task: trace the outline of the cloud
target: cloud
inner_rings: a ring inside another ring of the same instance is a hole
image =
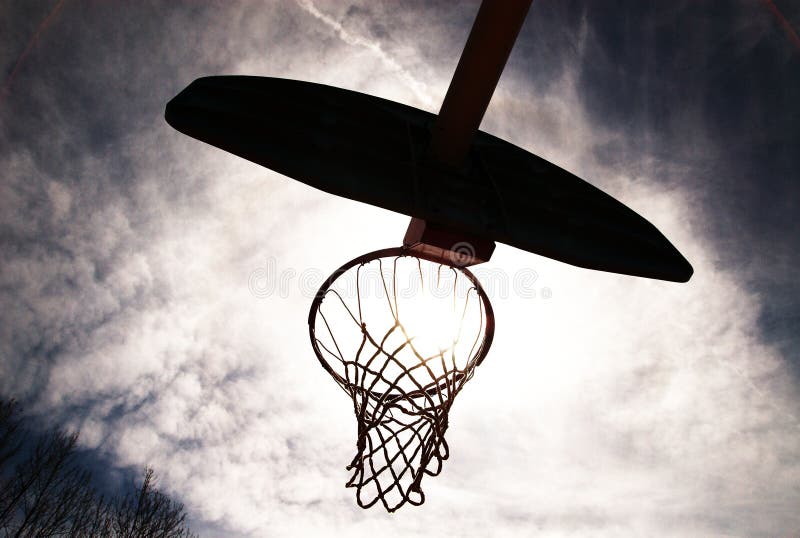
[[[421,101],[426,108],[432,107],[436,104],[429,92],[425,83],[419,80],[399,63],[394,57],[384,51],[379,40],[386,37],[385,27],[379,26],[372,26],[374,36],[366,37],[352,32],[345,28],[342,24],[323,12],[310,0],[299,0],[298,5],[333,30],[340,39],[349,45],[368,49],[375,57],[379,58],[385,69],[392,73],[396,73],[403,82],[412,89],[417,99]],[[368,18],[371,12],[351,6],[349,13],[357,13]],[[379,27],[381,31],[376,31]]]
[[[305,324],[310,299],[298,276],[309,267],[325,274],[360,253],[400,242],[407,219],[318,192],[180,135],[162,122],[163,104],[194,77],[214,73],[252,73],[332,83],[433,109],[446,88],[474,11],[375,6],[319,7],[293,4],[148,7],[66,6],[23,65],[3,111],[0,223],[3,242],[0,378],[3,390],[23,397],[42,415],[82,430],[82,443],[120,467],[154,465],[165,489],[186,502],[194,519],[213,535],[300,535],[384,533],[394,535],[683,535],[771,535],[798,529],[798,394],[786,357],[759,330],[766,297],[754,291],[747,266],[723,263],[732,246],[717,230],[729,213],[707,211],[709,200],[727,189],[679,136],[681,126],[695,121],[702,154],[722,158],[694,111],[674,118],[675,134],[661,135],[610,88],[597,92],[587,71],[607,80],[622,62],[599,34],[609,22],[594,10],[536,4],[483,126],[591,180],[652,220],[693,262],[697,274],[687,286],[584,271],[500,246],[491,263],[479,271],[536,269],[535,298],[494,297],[499,329],[494,349],[454,404],[448,438],[453,453],[441,476],[426,481],[427,504],[392,515],[359,509],[344,484],[357,433],[349,404],[312,356]],[[259,297],[248,286],[249,275],[271,259],[286,282],[286,293]],[[611,58],[592,69],[598,54]],[[698,188],[681,178],[699,177]],[[641,87],[628,88],[633,102]],[[787,278],[777,267],[771,277]]]

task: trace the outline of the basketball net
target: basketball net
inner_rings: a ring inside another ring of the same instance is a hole
[[[391,513],[405,504],[420,505],[425,499],[421,483],[424,475],[437,476],[450,453],[444,436],[448,427],[448,415],[455,397],[487,354],[494,333],[494,317],[488,298],[473,274],[465,268],[445,265],[415,257],[402,247],[374,252],[355,259],[336,271],[323,285],[313,301],[309,317],[310,336],[314,350],[322,365],[350,397],[358,423],[356,453],[347,469],[353,473],[346,487],[355,487],[358,505],[367,509],[379,501]]]

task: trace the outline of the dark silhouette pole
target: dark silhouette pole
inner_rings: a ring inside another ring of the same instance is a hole
[[[478,129],[531,4],[531,0],[483,0],[440,110],[434,129],[430,149],[430,158],[454,169],[461,165],[468,152],[473,136]]]

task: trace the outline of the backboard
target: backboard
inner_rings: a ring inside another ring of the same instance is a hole
[[[366,94],[304,81],[248,76],[217,76],[197,79],[166,105],[166,121],[179,131],[326,192],[407,215],[480,238],[505,244],[584,268],[679,282],[688,281],[693,271],[691,265],[655,226],[613,197],[563,169],[514,145],[482,131],[476,132],[462,167],[446,167],[429,157],[428,150],[436,114]]]

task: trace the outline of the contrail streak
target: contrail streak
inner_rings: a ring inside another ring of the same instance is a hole
[[[334,30],[337,35],[347,44],[366,48],[374,53],[386,67],[399,74],[401,78],[411,89],[418,98],[428,107],[432,107],[437,104],[428,91],[426,84],[416,79],[411,73],[385,52],[379,43],[354,34],[345,29],[340,23],[318,9],[312,0],[297,0],[297,4],[307,12]]]
[[[0,104],[4,101],[8,94],[11,86],[17,75],[23,63],[31,51],[37,43],[41,34],[45,31],[52,20],[60,10],[63,5],[65,0],[59,0],[36,30],[23,51],[17,59],[10,73],[3,84],[0,94]]]
[[[762,0],[762,4],[769,10],[786,34],[789,39],[800,52],[800,38],[789,23],[782,14],[772,0]]]

